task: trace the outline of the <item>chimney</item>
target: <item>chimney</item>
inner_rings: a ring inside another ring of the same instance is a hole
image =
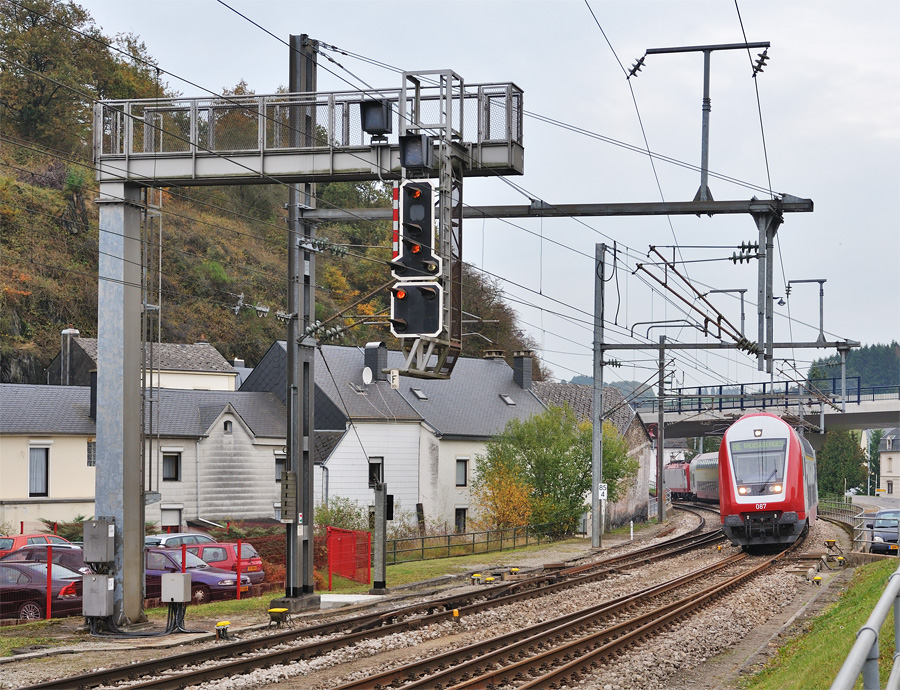
[[[70,385],[71,381],[71,375],[72,339],[80,336],[80,332],[76,329],[72,328],[66,328],[61,333],[60,368],[60,377],[59,381],[60,385]]]
[[[524,350],[522,351],[517,351],[513,353],[513,375],[515,383],[524,390],[531,390],[532,386],[532,371],[533,351]]]
[[[502,350],[496,349],[492,349],[483,351],[483,358],[490,360],[497,360],[495,359],[503,360],[506,353]]]
[[[379,341],[366,343],[364,353],[364,365],[372,371],[374,381],[383,380],[387,380],[387,375],[383,371],[387,366],[387,352],[386,343]]]
[[[89,374],[90,378],[90,400],[89,417],[96,422],[97,398],[97,369],[92,369]]]
[[[234,358],[231,363],[234,368],[244,368],[245,366],[245,360],[241,358]]]

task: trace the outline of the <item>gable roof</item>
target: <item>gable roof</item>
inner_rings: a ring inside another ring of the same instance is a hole
[[[885,430],[879,443],[878,453],[891,452],[895,452],[900,450],[900,427],[896,428],[888,429]],[[888,441],[889,437],[891,440],[890,448],[888,448]]]
[[[581,384],[542,381],[533,383],[534,392],[547,406],[561,406],[568,403],[575,413],[580,421],[591,421],[593,417],[593,386]],[[626,401],[620,390],[611,386],[603,386],[603,402],[604,414],[614,425],[619,432],[624,434],[636,416],[634,409]]]
[[[230,405],[256,437],[286,438],[286,412],[280,401],[272,393],[258,392],[209,391],[172,389],[158,389],[159,427],[152,432],[168,437],[204,437],[212,423]],[[0,434],[83,435],[94,435],[96,431],[95,422],[89,417],[90,399],[90,388],[86,386],[54,386],[27,384],[0,384]],[[149,421],[151,412],[148,408],[145,419]]]
[[[487,439],[502,431],[511,419],[523,420],[545,411],[545,407],[532,391],[523,389],[514,382],[512,368],[501,358],[482,358],[460,357],[455,364],[451,378],[447,380],[400,377],[400,392],[407,402],[421,414],[423,418],[445,438],[481,440]],[[388,367],[398,368],[403,364],[404,356],[400,352],[388,351]],[[502,395],[515,404],[509,405]]]

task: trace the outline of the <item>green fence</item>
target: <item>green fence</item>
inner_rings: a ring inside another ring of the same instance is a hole
[[[554,541],[557,537],[551,537],[549,527],[538,525],[487,531],[450,534],[388,540],[386,546],[386,561],[388,565],[411,561],[444,558],[507,550]]]

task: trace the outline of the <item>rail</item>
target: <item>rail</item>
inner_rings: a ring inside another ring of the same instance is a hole
[[[864,690],[876,690],[880,689],[879,674],[879,633],[886,620],[888,614],[893,607],[895,650],[893,657],[893,667],[886,686],[887,690],[897,690],[900,686],[900,666],[897,662],[900,654],[897,650],[897,642],[900,638],[900,567],[889,577],[886,588],[866,622],[857,633],[857,639],[831,686],[831,690],[849,690],[854,687],[857,679],[862,674]]]
[[[554,541],[558,538],[551,535],[549,525],[533,525],[506,529],[419,537],[410,537],[387,540],[386,561],[388,565],[413,561],[452,557],[507,550]]]

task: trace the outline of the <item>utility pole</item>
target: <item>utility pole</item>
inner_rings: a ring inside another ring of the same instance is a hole
[[[315,184],[290,184],[288,206],[288,318],[286,352],[287,382],[287,456],[282,480],[284,496],[293,500],[282,500],[282,521],[286,523],[286,570],[285,597],[276,602],[294,612],[318,606],[319,598],[314,592],[313,565],[313,527],[314,377],[315,340],[307,331],[315,319],[315,257],[311,241],[315,236],[315,224],[302,220],[302,209],[313,208],[315,199]],[[317,43],[304,35],[290,35],[290,59],[289,88],[292,93],[313,94],[316,90],[316,61]],[[290,104],[290,143],[294,149],[312,145],[315,137],[315,98]]]
[[[606,245],[599,242],[595,247],[595,285],[594,318],[593,368],[592,429],[592,475],[591,504],[592,526],[592,548],[602,548],[602,515],[600,507],[599,486],[602,479],[603,427],[603,364],[604,312],[604,265]]]
[[[659,367],[658,382],[659,390],[658,394],[657,445],[657,490],[658,520],[661,524],[665,519],[665,493],[663,483],[664,474],[663,469],[665,435],[664,430],[664,406],[665,392],[664,388],[665,372],[665,348],[666,336],[660,335],[659,343],[658,363]]]

